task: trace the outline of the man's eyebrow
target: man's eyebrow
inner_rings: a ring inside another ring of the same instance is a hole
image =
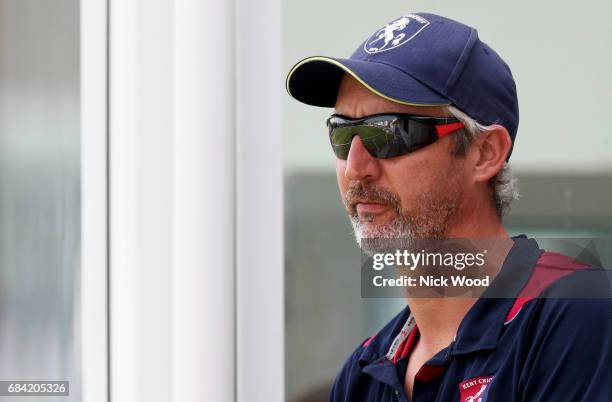
[[[338,116],[346,118],[353,119],[364,117],[367,115],[356,116],[358,115],[356,115],[346,114],[336,110],[334,110],[334,112],[332,115]]]

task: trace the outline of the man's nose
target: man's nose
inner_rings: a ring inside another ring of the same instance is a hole
[[[350,180],[359,180],[372,181],[377,179],[380,175],[380,161],[378,160],[369,153],[359,136],[355,135],[352,139],[348,156],[346,161],[345,174],[346,178]]]

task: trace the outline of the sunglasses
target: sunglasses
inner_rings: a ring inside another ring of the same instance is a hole
[[[391,158],[408,154],[431,144],[439,139],[464,127],[464,124],[455,118],[434,117],[403,114],[393,114],[385,113],[354,119],[335,114],[330,117],[327,121],[330,139],[333,151],[338,159],[347,160],[354,135],[358,135],[365,147],[372,156],[379,159]]]

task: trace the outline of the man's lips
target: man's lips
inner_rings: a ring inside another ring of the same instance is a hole
[[[355,206],[356,211],[358,215],[369,214],[377,214],[381,213],[385,211],[389,208],[388,204],[379,203],[375,202],[358,202]]]

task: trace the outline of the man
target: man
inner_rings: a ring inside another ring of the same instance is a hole
[[[338,185],[359,245],[370,255],[384,249],[385,239],[496,238],[499,261],[493,281],[482,298],[417,298],[408,293],[407,307],[375,335],[356,348],[335,380],[330,400],[334,401],[612,401],[612,305],[606,273],[555,253],[543,252],[532,238],[510,238],[501,221],[516,193],[508,163],[518,129],[518,104],[514,80],[506,63],[487,44],[481,42],[475,29],[438,15],[420,13],[401,16],[365,40],[349,59],[311,57],[296,64],[287,77],[287,91],[299,101],[316,106],[336,107],[328,122],[330,141],[335,154]],[[375,46],[383,31],[389,34],[384,46]]]

